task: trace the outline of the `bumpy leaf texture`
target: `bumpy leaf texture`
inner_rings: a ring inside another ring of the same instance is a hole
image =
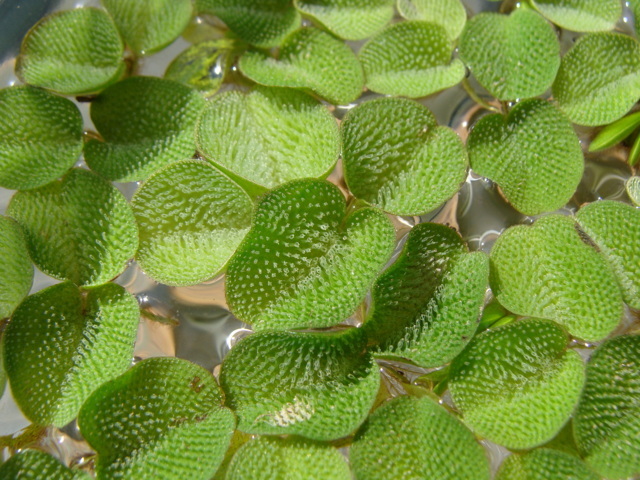
[[[28,293],[32,285],[33,275],[33,266],[30,261],[26,242],[20,225],[8,217],[0,216],[0,256],[3,260],[0,264],[0,319],[8,317]]]
[[[544,448],[521,454],[512,454],[503,461],[496,476],[496,480],[564,480],[568,479],[577,480],[600,480],[599,476],[593,471],[578,457],[561,451]]]
[[[39,450],[24,450],[10,458],[0,466],[0,477],[4,480],[42,480],[46,479],[67,480],[88,480],[92,478],[86,473],[82,471],[69,469],[52,456]]]

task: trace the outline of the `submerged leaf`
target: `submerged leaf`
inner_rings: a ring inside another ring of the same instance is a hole
[[[65,282],[48,288],[28,297],[15,311],[4,335],[4,364],[14,398],[27,418],[36,424],[62,427],[75,418],[83,403],[96,388],[124,372],[130,366],[139,320],[139,310],[135,299],[120,286],[112,283],[82,291],[72,284]]]
[[[94,173],[80,169],[73,169],[62,179],[38,189],[16,193],[9,204],[8,214],[19,222],[24,230],[31,259],[40,270],[54,278],[70,280],[78,285],[98,285],[109,281],[119,275],[125,268],[128,260],[134,256],[138,246],[137,229],[131,208],[120,191]]]
[[[523,454],[513,454],[507,457],[501,465],[495,480],[600,480],[599,476],[588,467],[579,457],[557,450],[542,448]]]
[[[539,319],[525,319],[498,328],[487,330],[474,338],[466,349],[452,362],[449,380],[449,387],[453,401],[462,413],[466,424],[478,435],[511,449],[528,449],[551,440],[569,419],[579,398],[584,381],[584,368],[580,355],[572,350],[567,350],[569,337],[563,328],[551,321]]]
[[[622,13],[622,8],[619,0],[532,0],[533,6],[543,15],[551,21],[561,27],[573,31],[586,32],[612,30]]]
[[[467,20],[467,14],[464,6],[460,0],[397,0],[397,6],[401,15],[408,20],[422,20],[438,24],[445,28],[448,35],[451,40],[458,38],[464,27]]]
[[[70,101],[41,89],[28,86],[16,86],[0,90],[0,186],[10,189],[26,189],[35,188],[49,183],[62,175],[74,165],[82,151],[83,120],[78,108]]]
[[[0,477],[4,480],[44,480],[48,479],[63,480],[89,480],[92,478],[86,473],[79,470],[72,470],[50,455],[38,450],[25,450],[14,455],[5,462],[0,465]]]
[[[0,265],[0,320],[9,317],[14,310],[28,293],[32,285],[33,275],[33,267],[29,258],[26,242],[21,227],[13,219],[0,215],[0,257],[2,261]]]
[[[238,430],[254,434],[283,434],[298,435],[317,440],[331,440],[343,437],[353,432],[365,419],[375,400],[380,384],[379,370],[371,356],[365,352],[366,338],[360,329],[350,328],[342,331],[323,333],[274,332],[257,333],[242,340],[224,359],[220,376],[220,383],[227,395],[226,404],[238,414]]]
[[[432,113],[425,107],[411,100],[395,98],[384,98],[365,102],[351,110],[344,119],[341,128],[343,143],[343,163],[345,182],[356,197],[395,215],[418,215],[431,211],[454,195],[466,178],[468,162],[463,143],[452,129],[438,126]]]

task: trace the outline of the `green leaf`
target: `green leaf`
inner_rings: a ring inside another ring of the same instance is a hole
[[[582,36],[564,56],[553,87],[553,96],[570,120],[577,124],[591,126],[609,124],[625,115],[640,98],[640,43],[634,38],[618,33],[595,33]]]
[[[454,40],[459,37],[467,20],[467,14],[464,6],[460,0],[397,0],[397,7],[400,14],[408,20],[422,20],[435,23],[444,27],[450,39]]]
[[[634,142],[631,149],[630,150],[628,158],[628,163],[633,166],[635,165],[640,157],[640,135],[638,135],[634,141]]]
[[[2,261],[0,265],[0,319],[7,318],[29,292],[33,282],[33,267],[28,255],[27,245],[21,228],[13,219],[0,215],[0,257]]]
[[[602,255],[578,233],[575,222],[570,218],[559,215],[549,215],[538,219],[532,227],[522,225],[511,227],[498,238],[491,252],[491,269],[490,282],[494,295],[503,306],[515,314],[550,319],[564,325],[573,336],[589,341],[601,340],[614,330],[622,318],[623,304],[620,291],[613,272]]]
[[[195,0],[198,12],[210,13],[219,17],[235,33],[243,40],[258,47],[266,48],[280,45],[287,35],[298,28],[300,24],[300,15],[293,5],[292,0]]]
[[[640,474],[640,445],[637,440],[640,429],[640,384],[638,380],[638,370],[640,366],[640,335],[625,335],[608,340],[598,348],[587,365],[585,387],[574,416],[574,434],[580,451],[586,458],[587,463],[601,475],[609,479],[631,478]]]
[[[352,433],[366,418],[375,400],[380,384],[379,370],[372,358],[365,350],[366,338],[360,329],[350,328],[342,331],[325,333],[265,332],[250,335],[235,346],[223,361],[219,382],[227,395],[226,404],[238,414],[238,430],[253,434],[283,434],[298,435],[320,441],[337,439]]]
[[[449,380],[449,388],[453,401],[463,414],[465,423],[478,435],[511,449],[528,449],[551,440],[569,419],[579,398],[584,382],[584,367],[579,353],[567,349],[569,337],[563,328],[551,321],[539,319],[525,319],[498,328],[487,330],[474,338],[465,350],[452,362]]]
[[[85,159],[90,168],[108,179],[121,182],[144,180],[153,172],[173,162],[193,157],[195,150],[195,129],[198,118],[206,103],[203,97],[191,88],[173,81],[152,77],[131,77],[110,87],[91,103],[91,117],[104,141],[93,139],[85,145]]]
[[[621,1],[617,0],[531,0],[531,2],[536,9],[549,20],[561,27],[572,31],[585,32],[601,31],[612,30],[622,13]]]
[[[247,443],[235,454],[225,480],[317,480],[321,479],[342,480],[351,480],[352,476],[348,465],[344,457],[333,447],[317,442],[293,438],[262,437]]]
[[[627,179],[625,186],[627,193],[629,197],[636,206],[640,206],[640,176],[632,176]]]
[[[640,35],[640,23],[634,19],[640,18],[640,0],[627,0],[626,3],[630,9],[633,15],[634,21],[634,24],[636,35]]]
[[[98,478],[113,479],[149,480],[153,479],[176,480],[186,479],[207,480],[211,478],[222,461],[235,427],[235,418],[230,410],[221,406],[223,394],[210,372],[192,363],[176,358],[152,358],[141,361],[124,374],[99,388],[85,403],[80,412],[78,423],[84,437],[97,452],[96,471]]]
[[[332,33],[341,38],[349,40],[362,40],[381,30],[392,18],[394,14],[394,0],[294,0],[294,4],[302,14],[310,17],[324,26]]]
[[[349,111],[341,126],[343,145],[343,165],[346,184],[356,197],[396,215],[419,215],[434,209],[456,194],[467,175],[468,160],[463,143],[452,129],[438,126],[435,117],[427,108],[412,100],[396,98],[383,98],[365,102]]]
[[[640,309],[640,210],[630,205],[615,201],[597,201],[583,207],[578,211],[576,218],[579,225],[596,244],[611,266],[617,277],[622,293],[624,301],[633,308]]]
[[[67,279],[79,285],[98,285],[108,282],[123,272],[128,262],[134,255],[138,247],[137,229],[132,211],[124,196],[115,187],[91,172],[80,169],[73,169],[63,178],[38,189],[16,193],[9,204],[8,214],[19,222],[24,230],[30,256],[37,267],[48,275],[61,280]]]
[[[262,51],[253,50],[246,53],[239,59],[239,68],[245,76],[261,85],[296,88],[310,91],[333,104],[349,104],[360,96],[364,83],[364,78],[359,61],[351,49],[341,41],[327,33],[312,27],[305,27],[291,34],[283,42],[277,59],[270,57]]]
[[[309,177],[325,177],[332,171],[340,152],[340,140],[337,122],[327,108],[305,93],[289,89],[258,87],[248,94],[235,91],[222,93],[210,101],[199,122],[196,134],[197,150],[212,163],[226,172],[249,192],[263,193],[291,180]]]
[[[420,366],[430,367],[442,365],[452,360],[464,347],[476,331],[488,283],[489,269],[488,257],[482,252],[469,253],[460,236],[452,229],[444,225],[425,223],[416,225],[409,234],[400,257],[377,281],[372,292],[373,299],[371,312],[363,327],[372,341],[377,341],[381,356],[395,356],[409,359]]]
[[[4,335],[4,364],[14,398],[27,418],[36,424],[62,427],[75,418],[83,403],[96,388],[125,371],[130,365],[139,322],[139,310],[135,299],[120,286],[112,283],[84,290],[66,282],[48,288],[28,297],[15,311]]]
[[[83,120],[77,107],[70,101],[40,89],[28,86],[16,86],[0,90],[0,186],[10,189],[29,189],[44,185],[63,175],[78,159],[82,151]]]
[[[455,478],[471,480],[488,480],[490,476],[488,460],[483,449],[478,443],[472,433],[442,407],[428,397],[419,398],[406,396],[400,396],[387,402],[375,411],[358,433],[350,451],[350,460],[357,479],[379,480],[400,479],[438,479]]]
[[[338,188],[326,181],[302,180],[288,183],[265,196],[258,207],[251,230],[228,265],[226,284],[227,303],[236,317],[252,325],[254,330],[328,327],[339,323],[353,313],[361,302],[392,253],[395,243],[394,229],[386,216],[376,209],[364,208],[347,215],[345,200]]]
[[[132,208],[138,225],[140,246],[136,258],[141,268],[148,276],[165,285],[194,285],[213,277],[223,268],[249,229],[253,205],[249,196],[235,183],[204,161],[189,160],[171,165],[150,177],[136,193],[132,200]]]
[[[427,96],[455,85],[463,79],[465,72],[464,66],[460,60],[451,58],[453,47],[445,29],[439,24],[415,20],[397,23],[388,27],[368,41],[360,50],[358,56],[364,70],[367,87],[374,92],[390,95],[414,98]]]
[[[506,116],[495,114],[482,117],[472,129],[467,144],[471,166],[477,174],[490,178],[500,186],[503,195],[516,209],[527,215],[534,215],[559,209],[571,199],[580,182],[584,168],[584,162],[580,142],[569,121],[555,106],[545,100],[531,99],[518,103]]]
[[[7,480],[45,480],[49,479],[62,480],[89,480],[91,477],[87,474],[78,470],[71,470],[49,454],[36,450],[24,450],[19,453],[14,455],[4,463],[0,465],[0,478]]]
[[[496,476],[496,480],[564,480],[568,479],[577,480],[600,480],[599,476],[588,467],[579,457],[563,452],[546,448],[536,450],[523,454],[512,454],[504,460]]]
[[[513,100],[534,97],[542,94],[552,85],[560,64],[560,45],[552,26],[534,11],[522,8],[516,10],[508,16],[495,13],[484,13],[476,15],[468,21],[460,38],[460,57],[481,85],[500,100]]]
[[[138,55],[147,55],[159,51],[174,41],[188,25],[192,17],[193,9],[191,0],[155,0],[140,2],[125,0],[102,0],[103,5],[112,17],[127,45]]]
[[[16,61],[16,73],[23,82],[42,87],[64,94],[73,95],[96,92],[117,80],[125,72],[125,64],[123,60],[124,45],[112,20],[105,11],[94,8],[77,8],[72,10],[62,11],[43,18],[29,32],[23,40],[19,56]]]
[[[640,112],[636,112],[625,117],[603,128],[590,143],[589,148],[589,152],[593,152],[609,148],[617,144],[629,136],[640,124]]]

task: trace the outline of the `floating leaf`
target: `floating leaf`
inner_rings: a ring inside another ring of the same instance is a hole
[[[290,0],[195,0],[198,11],[206,13],[211,13],[219,17],[227,26],[243,40],[255,46],[264,48],[278,46],[288,34],[297,29],[300,24],[300,16]]]
[[[477,174],[490,178],[499,185],[504,196],[516,209],[527,215],[534,215],[559,209],[571,199],[581,179],[584,168],[584,162],[580,142],[569,121],[555,106],[544,100],[532,99],[518,103],[509,113],[507,117],[497,114],[485,116],[479,120],[472,130],[468,140],[469,159],[472,168]]]
[[[222,461],[235,427],[234,415],[228,409],[221,406],[222,393],[211,373],[201,367],[177,358],[152,358],[142,361],[124,374],[96,390],[83,406],[78,419],[78,423],[84,437],[97,452],[96,473],[99,478],[154,479],[178,480],[182,479],[207,480],[211,478]]]
[[[564,56],[553,87],[553,96],[570,120],[577,124],[591,126],[609,124],[626,114],[640,97],[640,43],[634,38],[618,33],[593,33],[579,38],[573,46]]]
[[[622,298],[613,272],[602,255],[583,239],[577,230],[575,222],[570,218],[557,215],[550,215],[538,219],[533,226],[515,226],[510,228],[499,237],[491,252],[491,268],[490,283],[497,300],[510,311],[519,315],[534,316],[553,320],[565,326],[572,335],[588,341],[596,341],[605,338],[619,323],[623,314]]]
[[[585,387],[574,416],[574,433],[579,449],[586,458],[587,463],[601,475],[609,479],[631,478],[640,474],[640,445],[637,440],[640,429],[640,384],[638,380],[638,370],[640,366],[640,335],[626,335],[610,339],[598,348],[587,365]]]
[[[500,100],[511,100],[534,97],[543,93],[552,85],[560,64],[560,46],[552,26],[537,13],[528,9],[522,8],[516,10],[508,16],[495,13],[484,13],[476,15],[468,21],[460,39],[460,57],[480,84]]]
[[[372,310],[363,327],[372,340],[378,341],[381,355],[403,357],[425,367],[439,366],[449,362],[461,351],[476,331],[488,283],[489,267],[488,257],[482,252],[469,253],[456,231],[444,225],[425,223],[416,225],[409,234],[400,257],[378,280],[374,286]]]
[[[197,160],[190,160],[170,165],[148,179],[132,198],[132,206],[139,230],[140,245],[136,258],[143,271],[153,279],[167,285],[191,285],[199,283],[216,275],[225,265],[249,229],[253,205],[249,196],[236,184],[205,162]]]
[[[234,91],[226,92],[213,98],[201,117],[197,130],[196,139],[198,150],[210,161],[240,183],[250,192],[261,193],[295,179],[310,177],[325,177],[330,173],[338,159],[340,148],[338,125],[328,109],[307,94],[289,89],[258,87],[249,94]]]
[[[316,480],[320,479],[343,480],[351,480],[352,476],[348,465],[343,456],[333,447],[317,442],[293,438],[283,439],[275,437],[262,437],[247,443],[235,454],[225,480]]]
[[[392,25],[369,40],[360,50],[359,56],[365,75],[367,87],[374,92],[390,95],[404,96],[414,98],[423,97],[456,85],[464,78],[465,68],[461,61],[457,59],[451,60],[453,47],[444,27],[434,23],[419,21],[407,21]]]
[[[135,254],[138,244],[137,229],[132,211],[125,198],[115,187],[91,172],[80,169],[73,169],[62,179],[38,189],[16,193],[9,204],[8,214],[19,222],[24,230],[31,259],[40,270],[54,278],[70,280],[79,285],[97,285],[105,283],[119,275],[125,268],[128,260]]]
[[[33,275],[33,267],[29,259],[26,241],[20,226],[13,219],[0,215],[0,256],[3,260],[0,264],[0,319],[8,317],[28,293],[32,285]]]
[[[612,30],[622,13],[622,8],[619,0],[532,0],[533,6],[543,15],[551,21],[561,27],[572,31],[585,32]]]
[[[392,18],[394,14],[394,0],[295,0],[294,2],[299,11],[317,21],[338,37],[350,40],[359,40],[367,38],[383,28]]]
[[[0,465],[0,478],[7,480],[43,480],[47,479],[64,480],[90,480],[91,476],[79,470],[71,470],[49,454],[36,450],[25,450],[8,459],[7,461]]]
[[[10,189],[27,189],[42,186],[63,175],[77,160],[82,151],[83,120],[77,107],[70,101],[40,89],[28,86],[16,86],[0,90],[0,186]]]
[[[419,398],[406,396],[400,396],[389,401],[376,410],[358,433],[350,451],[350,458],[356,478],[372,480],[405,479],[449,479],[456,478],[472,480],[488,480],[490,476],[489,464],[483,449],[478,443],[472,433],[442,407],[428,397]]]
[[[99,91],[122,76],[125,70],[125,64],[123,60],[124,46],[114,23],[105,11],[94,8],[77,8],[56,13],[44,18],[34,26],[23,40],[20,53],[16,61],[16,72],[19,78],[26,83],[46,88],[64,94],[73,95]]]
[[[119,285],[109,284],[82,291],[68,281],[48,288],[28,297],[15,311],[4,335],[4,363],[14,398],[27,418],[36,424],[62,427],[75,418],[82,404],[96,388],[125,371],[130,366],[139,320],[139,310],[135,299]]]
[[[591,142],[589,146],[589,151],[592,152],[602,150],[614,146],[629,136],[634,130],[640,126],[640,112],[636,112],[625,117],[603,128]]]
[[[627,179],[625,186],[627,193],[629,197],[636,206],[640,206],[640,176],[632,176]]]
[[[580,226],[598,246],[600,250],[607,259],[616,275],[622,291],[624,301],[633,308],[640,309],[640,210],[630,205],[614,201],[598,201],[582,207],[577,214],[576,218]]]
[[[564,480],[568,479],[577,480],[600,480],[599,476],[588,467],[579,457],[563,452],[546,448],[536,450],[523,454],[512,454],[504,460],[496,476],[496,480]]]
[[[369,208],[360,209],[347,216],[345,201],[338,188],[326,181],[302,180],[288,183],[265,196],[258,207],[251,230],[228,265],[226,289],[227,302],[236,317],[252,325],[254,330],[328,327],[339,323],[355,311],[392,253],[395,242],[394,230],[388,218],[380,211]]]
[[[153,77],[131,77],[110,87],[91,103],[91,117],[104,141],[93,139],[85,145],[85,159],[90,168],[108,179],[123,182],[146,179],[153,172],[173,162],[192,157],[195,152],[195,129],[198,118],[206,102],[196,91],[180,83]]]
[[[238,430],[254,434],[283,434],[298,435],[317,440],[331,440],[343,437],[353,432],[365,419],[375,400],[380,384],[379,370],[371,356],[365,352],[366,338],[360,329],[350,328],[342,331],[325,333],[267,332],[250,335],[233,348],[224,360],[220,376],[220,383],[227,395],[226,404],[238,414]]]
[[[464,6],[460,0],[397,0],[397,6],[400,13],[403,17],[409,20],[422,20],[435,23],[441,25],[446,31],[451,40],[458,38],[464,27],[467,20],[467,14]]]
[[[412,100],[396,98],[383,98],[362,103],[347,114],[341,128],[343,143],[343,161],[345,180],[351,190],[356,197],[396,215],[418,215],[432,210],[450,198],[457,192],[467,176],[468,161],[463,143],[452,129],[438,126],[435,117],[427,108]]]
[[[260,51],[249,51],[240,58],[239,67],[243,74],[252,80],[262,85],[303,89],[310,91],[333,104],[348,104],[359,97],[364,85],[364,79],[361,66],[353,51],[341,41],[327,33],[312,27],[307,27],[299,30],[288,36],[282,44],[277,60]]]
[[[584,368],[580,355],[572,350],[567,349],[569,338],[565,330],[553,322],[540,319],[526,319],[483,332],[474,338],[466,349],[452,362],[449,380],[449,388],[453,401],[463,414],[465,423],[478,435],[511,449],[528,449],[551,440],[568,420],[578,400],[584,381]]]
[[[634,20],[640,18],[640,0],[627,0],[626,3],[630,9],[633,15],[634,21],[634,24],[636,35],[639,35],[640,31],[640,22]]]
[[[155,0],[140,2],[125,0],[102,0],[102,3],[112,17],[126,43],[137,55],[147,55],[160,50],[174,41],[182,32],[186,28],[192,17],[193,9],[191,0]]]

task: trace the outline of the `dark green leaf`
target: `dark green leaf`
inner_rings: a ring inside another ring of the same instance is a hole
[[[591,142],[589,146],[589,151],[592,152],[602,150],[616,145],[630,135],[640,124],[640,112],[636,112],[625,117],[603,128]]]
[[[33,267],[29,258],[27,246],[21,227],[13,219],[0,215],[0,256],[2,260],[0,264],[0,320],[10,316],[13,311],[28,293],[32,285],[33,275]]]

